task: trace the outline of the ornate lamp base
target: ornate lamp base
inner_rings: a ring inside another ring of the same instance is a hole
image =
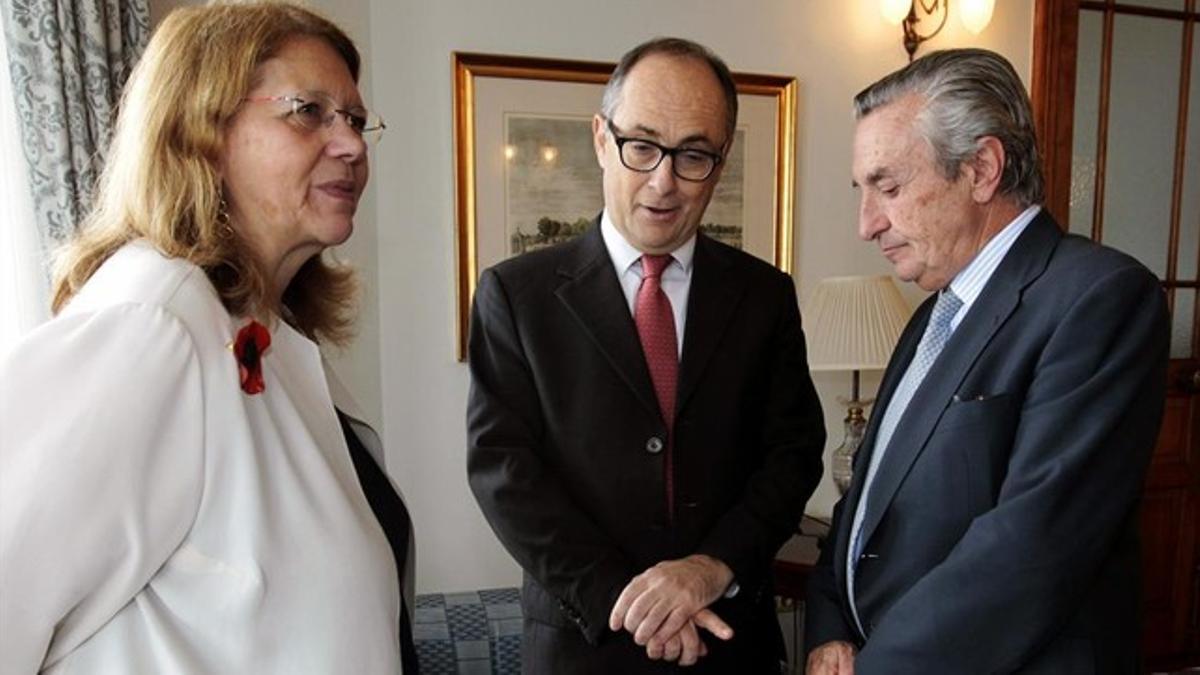
[[[862,406],[869,402],[855,400],[848,402],[849,408],[848,414],[844,421],[845,437],[841,445],[834,450],[832,456],[832,473],[833,479],[840,493],[844,494],[848,489],[853,475],[853,460],[863,439],[866,423]]]

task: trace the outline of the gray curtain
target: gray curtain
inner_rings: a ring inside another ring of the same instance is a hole
[[[72,235],[89,205],[91,190],[101,168],[112,129],[122,87],[150,35],[148,0],[0,0],[0,16],[5,30],[16,108],[20,122],[24,153],[27,160],[37,222],[45,251]]]

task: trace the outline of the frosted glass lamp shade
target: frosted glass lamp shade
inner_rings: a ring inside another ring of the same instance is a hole
[[[892,25],[899,25],[908,15],[912,7],[912,0],[881,0],[880,5],[880,10],[883,17],[886,22]]]
[[[972,34],[978,34],[989,24],[994,8],[994,0],[961,0],[961,20],[965,28]]]
[[[805,313],[805,327],[808,343],[808,362],[811,370],[876,370],[885,368],[898,339],[912,312],[890,276],[846,276],[826,278],[812,292]]]

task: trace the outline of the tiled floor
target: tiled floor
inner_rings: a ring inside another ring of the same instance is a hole
[[[518,588],[506,588],[464,593],[418,595],[414,623],[414,637],[423,675],[517,675],[520,671],[520,645],[522,622]]]
[[[418,595],[416,604],[414,634],[422,675],[517,675],[520,671],[522,619],[518,588],[505,588],[463,593]],[[794,610],[780,614],[781,627],[788,639],[789,653],[793,649],[792,642],[801,632]],[[803,672],[798,668],[793,672]]]
[[[463,593],[417,595],[413,634],[423,675],[519,675],[522,621],[518,588],[502,588]],[[780,623],[791,654],[802,630],[794,607],[780,614]],[[1154,675],[1200,675],[1200,669],[1189,669],[1168,674],[1159,672]],[[798,665],[788,672],[803,672]]]

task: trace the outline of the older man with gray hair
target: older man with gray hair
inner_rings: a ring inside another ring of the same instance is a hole
[[[1133,258],[1066,233],[1040,205],[1043,188],[1029,99],[1010,63],[995,53],[972,48],[931,53],[872,85],[857,96],[852,178],[861,195],[859,235],[878,244],[898,276],[933,294],[916,312],[893,353],[846,497],[835,508],[830,538],[810,584],[805,614],[809,673],[1138,673],[1138,499],[1164,406],[1168,329],[1164,297],[1157,278]]]

